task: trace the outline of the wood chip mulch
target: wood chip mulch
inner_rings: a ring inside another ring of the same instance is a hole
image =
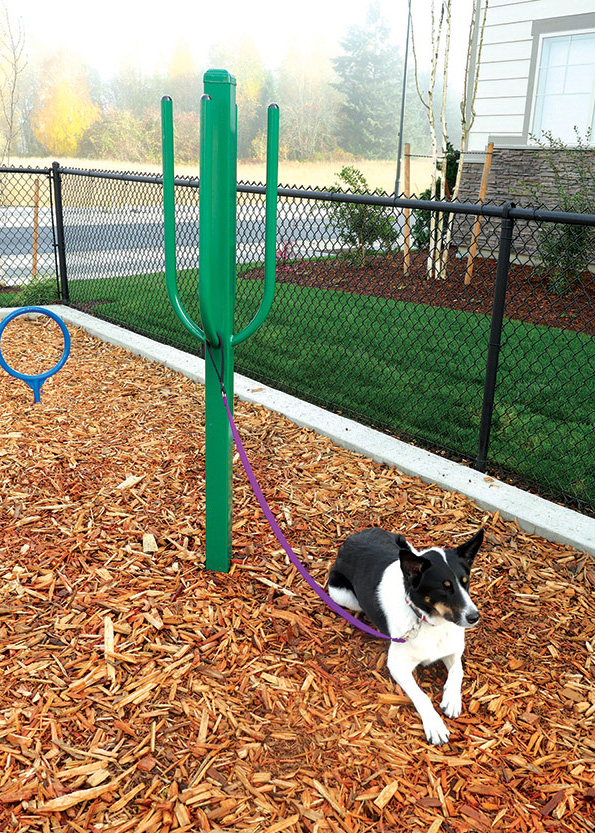
[[[445,747],[427,745],[417,714],[391,680],[385,666],[386,644],[356,632],[322,605],[287,562],[236,465],[234,496],[234,562],[229,575],[204,570],[204,480],[203,389],[177,374],[72,329],[72,352],[64,369],[45,384],[39,406],[27,386],[1,373],[0,395],[0,830],[49,832],[248,831],[252,833],[402,831],[593,831],[595,827],[595,690],[592,677],[595,640],[595,567],[591,558],[521,531],[515,524],[479,510],[471,501],[354,454],[261,408],[236,402],[237,420],[256,473],[288,537],[318,580],[323,583],[340,541],[354,530],[375,524],[405,533],[416,546],[457,543],[484,523],[488,537],[474,568],[474,597],[483,613],[480,626],[468,634],[461,719],[447,719],[452,741]],[[54,321],[16,319],[6,328],[2,342],[5,357],[32,373],[35,356],[43,355],[47,368],[61,353],[61,337]],[[419,681],[437,705],[444,676],[443,666],[421,669]]]

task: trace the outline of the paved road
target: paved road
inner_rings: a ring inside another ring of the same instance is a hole
[[[136,274],[163,270],[163,223],[160,208],[106,210],[98,209],[66,209],[64,219],[68,270],[70,278],[96,277],[121,274]],[[318,205],[311,207],[284,204],[280,206],[277,227],[278,246],[290,240],[291,254],[296,256],[318,252],[333,251],[339,244],[327,222],[324,208]],[[28,279],[31,273],[33,242],[32,218],[25,214],[17,220],[5,209],[5,224],[0,211],[0,278],[5,284],[22,283]],[[264,258],[264,209],[239,206],[238,211],[237,240],[237,258],[240,263]],[[197,264],[199,238],[198,207],[177,210],[176,226],[179,268],[188,268]],[[53,271],[54,253],[51,219],[46,212],[40,219],[37,244],[38,272]]]

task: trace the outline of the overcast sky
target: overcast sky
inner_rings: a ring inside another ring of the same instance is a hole
[[[331,55],[340,54],[339,42],[346,34],[350,26],[364,24],[368,5],[366,0],[250,0],[141,0],[104,0],[88,3],[77,0],[7,0],[13,19],[22,18],[29,52],[45,44],[79,53],[106,78],[124,64],[133,64],[149,74],[168,64],[172,51],[181,44],[190,48],[197,66],[201,68],[208,64],[210,45],[246,35],[255,42],[269,68],[278,66],[288,45],[298,43],[327,45]],[[460,75],[466,49],[470,0],[455,0],[452,57]],[[407,17],[407,0],[380,0],[381,9],[392,30],[392,40],[404,51]],[[432,0],[414,0],[414,19],[416,26],[416,45],[420,60],[428,61],[429,8]]]

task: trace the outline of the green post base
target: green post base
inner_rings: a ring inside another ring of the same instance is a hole
[[[233,442],[226,411],[222,399],[219,379],[207,351],[205,359],[206,437],[206,567],[211,570],[225,572],[229,570],[232,545],[232,476]],[[233,350],[229,347],[209,348],[219,370],[221,366],[222,349],[225,349],[224,382],[230,408],[233,409]]]

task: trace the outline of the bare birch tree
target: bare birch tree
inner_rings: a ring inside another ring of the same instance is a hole
[[[436,1],[432,0],[431,9],[431,53],[430,72],[427,95],[423,94],[420,88],[417,56],[415,42],[415,33],[410,5],[411,38],[414,60],[415,80],[418,96],[428,115],[430,131],[432,168],[430,192],[432,196],[436,194],[437,176],[438,143],[436,132],[434,105],[434,99],[437,73],[439,64],[441,43],[445,17],[450,21],[450,0],[441,0],[439,10],[436,9]],[[437,232],[436,213],[432,212],[430,216],[430,225],[429,248],[427,266],[428,277],[432,274],[436,257]]]
[[[448,75],[450,51],[451,25],[451,0],[447,1],[445,11],[446,15],[445,26],[445,43],[443,61],[443,72],[442,93],[440,114],[442,163],[441,169],[442,198],[448,198],[447,189],[447,135],[446,112],[448,85]],[[443,227],[445,220],[445,214],[441,212],[437,215],[436,228],[436,235],[435,256],[431,265],[431,273],[433,277],[439,277],[438,267],[442,260]],[[450,215],[446,215],[447,223]]]
[[[19,114],[18,110],[19,92],[19,77],[26,67],[25,48],[25,37],[23,25],[20,19],[15,26],[12,20],[7,5],[3,1],[0,5],[0,105],[3,124],[3,134],[0,155],[0,161],[9,163],[14,143],[19,131]]]
[[[463,96],[460,104],[461,118],[461,144],[459,162],[456,179],[451,198],[454,202],[458,197],[462,176],[466,144],[476,116],[475,106],[484,36],[489,0],[473,0],[473,4],[469,32],[469,36],[464,79]],[[440,277],[445,279],[452,233],[453,214],[447,216],[440,266]],[[477,42],[477,48],[473,80],[470,76],[475,42]]]
[[[418,79],[418,68],[413,21],[411,26],[416,85],[418,96],[427,112],[430,127],[432,166],[431,194],[436,195],[438,152],[434,108],[435,87],[441,53],[440,46],[444,30],[444,50],[442,56],[442,93],[440,114],[441,144],[442,151],[441,180],[444,196],[446,187],[447,149],[448,130],[446,122],[446,108],[450,50],[452,0],[440,0],[439,21],[436,26],[436,0],[432,0],[431,11],[431,39],[432,51],[429,87],[427,97],[421,92]],[[461,148],[457,175],[453,191],[448,196],[452,201],[456,201],[460,188],[466,142],[475,119],[475,106],[484,33],[489,0],[473,0],[465,71],[463,96],[460,104],[461,116]],[[430,235],[427,272],[429,276],[445,278],[450,244],[452,237],[452,216],[431,212]],[[475,76],[470,78],[473,67]],[[473,65],[474,52],[477,57]]]

